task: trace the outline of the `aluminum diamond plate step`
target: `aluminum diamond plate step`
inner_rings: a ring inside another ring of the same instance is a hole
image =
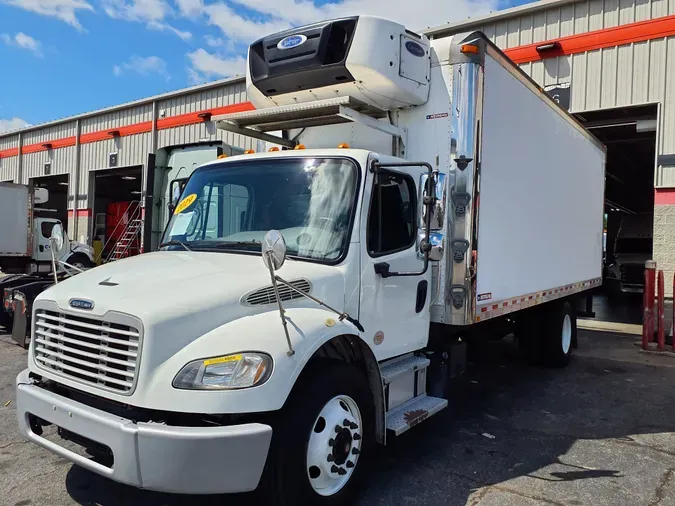
[[[386,426],[388,430],[393,432],[397,436],[403,433],[417,425],[446,407],[449,403],[446,399],[427,396],[423,394],[411,400],[396,408],[386,415]]]
[[[381,375],[384,383],[386,384],[390,383],[397,377],[402,374],[426,368],[430,365],[430,360],[424,357],[410,355],[400,359],[396,359],[383,365],[381,369]]]

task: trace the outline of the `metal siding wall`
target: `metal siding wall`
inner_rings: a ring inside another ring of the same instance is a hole
[[[23,142],[24,146],[34,144],[48,142],[56,139],[60,139],[75,136],[76,122],[73,122],[47,127],[24,133],[23,138]]]
[[[0,157],[0,181],[6,181],[11,180],[16,182],[18,174],[18,156],[13,156],[9,157]],[[18,135],[9,135],[4,137],[0,137],[0,151],[15,148],[18,146]]]
[[[570,4],[522,15],[522,16],[485,24],[481,29],[487,36],[501,48],[505,49],[557,38],[631,23],[675,14],[675,0],[587,0],[587,1]]]
[[[243,102],[247,100],[244,82],[190,94],[159,102],[157,108],[161,117],[169,117]],[[255,149],[255,143],[252,139],[216,129],[214,123],[210,122],[158,130],[158,148],[188,143],[194,143],[203,140],[214,140],[218,139],[228,144],[245,149]]]
[[[150,121],[152,120],[152,104],[127,109],[89,118],[82,119],[82,133],[85,134],[100,131],[108,130],[134,124]]]
[[[137,165],[144,165],[147,161],[147,156],[151,151],[151,142],[152,136],[151,132],[109,139],[83,144],[81,148],[81,167],[78,193],[87,195],[89,188],[89,170],[108,168],[110,153],[118,152],[118,167]]]
[[[157,107],[160,118],[165,117],[169,117],[238,103],[246,100],[245,83],[237,83],[216,88],[184,95],[158,102]],[[164,114],[162,117],[162,110]]]

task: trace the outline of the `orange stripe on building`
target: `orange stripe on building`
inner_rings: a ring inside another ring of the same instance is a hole
[[[104,130],[83,134],[80,137],[80,143],[83,144],[100,141],[117,137],[123,137],[137,134],[150,132],[152,129],[152,121],[148,121],[140,123]]]
[[[192,113],[188,113],[157,120],[157,130],[187,125],[201,123],[209,120],[211,116],[223,114],[242,112],[254,110],[254,106],[248,101],[211,109],[199,111]]]
[[[18,148],[8,148],[10,149],[0,150],[0,158],[4,158],[16,156],[18,155]]]
[[[566,55],[570,55],[603,48],[617,46],[675,35],[675,15],[628,24],[549,40],[523,46],[515,47],[504,50],[505,54],[513,61],[518,64],[542,60],[548,58]],[[546,51],[538,52],[536,47],[558,42],[559,47]]]

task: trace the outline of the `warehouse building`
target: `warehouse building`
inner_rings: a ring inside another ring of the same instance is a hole
[[[630,251],[654,257],[670,281],[675,270],[675,2],[667,0],[543,0],[477,18],[425,30],[430,37],[481,30],[542,87],[592,131],[608,148],[607,181],[605,191],[607,219],[606,234],[607,265],[613,263],[619,225],[628,215],[642,220],[643,226],[621,243]],[[171,166],[170,151],[186,145],[217,143],[220,150],[256,148],[250,140],[215,128],[210,116],[249,108],[243,79],[237,78],[208,84],[62,120],[0,136],[0,180],[48,185],[55,195],[54,210],[67,218],[70,235],[90,242],[106,224],[99,219],[114,201],[138,200],[140,214],[149,208],[143,196],[149,188],[156,188],[153,166]],[[613,274],[627,283],[641,283],[642,270],[626,264]],[[155,205],[164,204],[170,192],[155,196]],[[528,139],[523,139],[525,155]],[[576,197],[570,194],[570,207]],[[158,237],[159,226],[152,232]]]

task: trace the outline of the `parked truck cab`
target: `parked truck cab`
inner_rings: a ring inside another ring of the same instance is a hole
[[[22,436],[92,471],[122,483],[163,492],[202,494],[259,491],[265,504],[350,504],[376,446],[418,425],[448,406],[449,379],[463,370],[466,342],[514,331],[528,359],[556,367],[566,366],[576,339],[574,296],[598,284],[601,275],[604,166],[604,148],[478,32],[432,41],[388,20],[363,16],[319,23],[268,36],[250,46],[246,93],[257,110],[214,117],[217,127],[266,142],[266,151],[216,159],[197,168],[188,179],[173,210],[158,251],[107,264],[54,285],[35,300],[33,333],[27,369],[17,376],[17,410]],[[91,459],[41,435],[49,424],[89,452]]]

